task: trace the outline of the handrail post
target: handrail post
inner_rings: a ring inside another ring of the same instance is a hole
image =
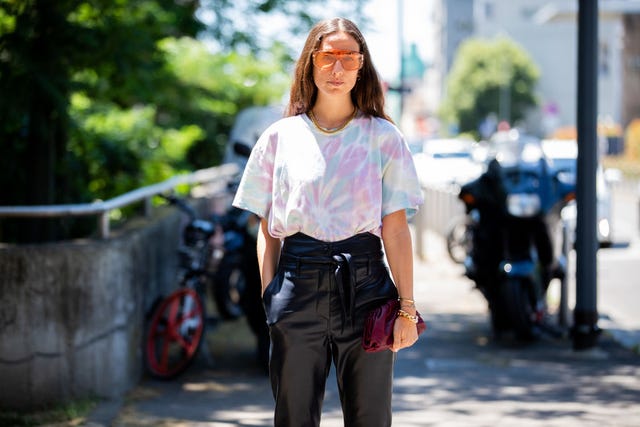
[[[110,232],[110,221],[109,217],[110,211],[108,210],[98,215],[98,223],[99,237],[103,239],[108,239]]]
[[[153,195],[144,199],[144,216],[147,218],[151,217],[153,209],[152,200]]]

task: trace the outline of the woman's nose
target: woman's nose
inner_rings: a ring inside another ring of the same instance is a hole
[[[335,74],[343,72],[345,70],[342,64],[340,59],[337,59],[334,64],[332,70],[333,73]]]

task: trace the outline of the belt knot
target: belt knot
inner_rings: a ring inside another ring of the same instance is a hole
[[[341,302],[342,328],[344,331],[344,324],[348,321],[354,326],[355,303],[356,283],[355,270],[352,261],[352,255],[348,253],[338,253],[331,256],[335,265],[334,276],[336,281],[336,285]]]

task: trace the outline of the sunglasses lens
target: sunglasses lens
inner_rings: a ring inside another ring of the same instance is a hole
[[[336,61],[336,56],[326,52],[317,52],[315,56],[314,55],[315,62],[314,62],[316,66],[322,69],[328,68],[332,66]]]
[[[360,68],[362,56],[359,52],[347,52],[317,51],[313,56],[313,61],[315,66],[321,69],[326,69],[332,67],[338,59],[340,61],[343,68],[347,70],[355,70]]]
[[[353,70],[358,68],[359,66],[359,62],[357,58],[356,59],[356,54],[346,54],[340,58],[342,63],[343,67],[348,70]]]

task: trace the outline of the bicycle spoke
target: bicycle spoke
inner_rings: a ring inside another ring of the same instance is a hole
[[[178,321],[178,312],[180,304],[180,299],[172,299],[169,305],[168,322],[167,329],[170,331],[174,331],[176,327],[177,319]]]

